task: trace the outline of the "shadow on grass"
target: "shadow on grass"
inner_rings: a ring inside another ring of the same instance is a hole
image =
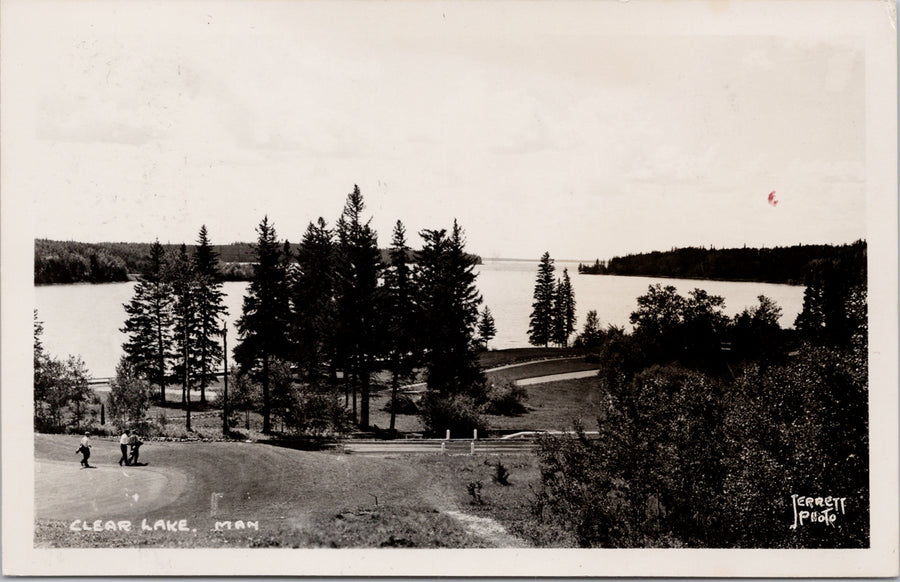
[[[270,435],[269,438],[257,440],[256,443],[279,447],[305,451],[321,451],[333,449],[337,445],[337,440],[332,438],[298,437],[290,436]]]

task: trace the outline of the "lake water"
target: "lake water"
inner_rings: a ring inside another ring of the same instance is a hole
[[[121,354],[124,335],[120,331],[126,316],[123,305],[132,297],[134,283],[94,284],[40,286],[35,288],[35,306],[44,325],[43,343],[48,354],[61,358],[69,354],[81,355],[93,377],[112,377]],[[788,328],[802,309],[804,287],[759,283],[585,275],[577,274],[577,263],[556,262],[557,275],[561,276],[563,267],[568,267],[575,294],[579,331],[588,310],[596,310],[603,325],[610,323],[630,329],[628,317],[637,307],[636,298],[646,292],[648,286],[656,283],[671,284],[683,295],[697,287],[725,298],[726,312],[731,316],[757,303],[757,296],[763,294],[774,300],[783,310],[781,325]],[[478,286],[496,321],[497,335],[489,346],[496,349],[528,346],[527,335],[537,261],[486,260],[479,268]],[[247,282],[226,282],[223,288],[229,315],[228,351],[236,345],[237,335],[233,324],[240,314]]]

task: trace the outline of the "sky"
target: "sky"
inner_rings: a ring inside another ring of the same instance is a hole
[[[693,245],[728,247],[850,242],[866,236],[866,50],[861,37],[842,31],[840,18],[823,27],[791,28],[792,13],[778,13],[780,3],[723,3],[373,2],[205,1],[63,2],[7,2],[6,17],[41,24],[25,30],[7,30],[5,81],[15,89],[6,111],[16,144],[4,153],[4,195],[31,198],[33,236],[64,240],[193,242],[204,223],[214,243],[255,240],[255,226],[267,214],[281,237],[298,243],[308,222],[321,216],[333,225],[355,183],[360,187],[382,246],[388,246],[394,222],[402,219],[415,247],[421,228],[448,228],[456,218],[467,233],[468,249],[485,257],[585,259]],[[668,26],[647,25],[646,13],[665,21],[675,4],[678,10]]]

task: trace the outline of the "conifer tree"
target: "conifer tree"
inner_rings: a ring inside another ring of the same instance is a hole
[[[119,330],[129,337],[123,345],[125,356],[137,372],[159,387],[159,401],[165,403],[165,391],[169,362],[172,358],[173,306],[172,288],[168,278],[165,252],[157,239],[150,247],[149,255],[135,287],[133,297],[125,306],[127,317],[124,327]]]
[[[297,249],[297,268],[292,283],[294,340],[295,344],[295,359],[311,383],[318,380],[324,375],[324,368],[329,362],[334,343],[335,313],[335,246],[332,232],[320,216],[317,222],[309,224]]]
[[[369,425],[369,394],[373,361],[380,348],[379,295],[378,282],[383,268],[377,243],[377,235],[370,225],[370,221],[363,221],[364,201],[357,185],[348,196],[343,212],[337,224],[338,240],[338,309],[340,325],[340,343],[360,393],[359,426],[367,429]]]
[[[243,302],[242,314],[237,323],[239,342],[234,351],[235,359],[244,373],[251,373],[260,380],[263,391],[263,433],[271,433],[270,404],[270,367],[275,359],[288,356],[288,345],[287,328],[289,320],[285,266],[282,256],[283,251],[277,241],[274,227],[265,216],[257,228],[258,238],[255,250],[257,260],[253,268],[253,275]]]
[[[197,335],[199,322],[197,316],[197,287],[194,267],[187,250],[186,245],[182,244],[170,267],[170,278],[175,299],[174,312],[174,341],[176,349],[174,375],[182,381],[182,399],[186,412],[186,430],[191,431],[190,394],[194,380],[193,375],[199,364]]]
[[[407,243],[405,226],[398,220],[395,225],[390,252],[391,265],[385,274],[387,298],[386,308],[387,314],[387,335],[390,354],[391,388],[390,422],[389,429],[394,431],[396,414],[396,398],[400,381],[412,377],[416,360],[416,331],[419,321],[418,307],[415,300],[414,285],[415,272],[409,261],[410,248]]]
[[[536,346],[547,346],[553,338],[554,310],[554,301],[556,293],[554,277],[555,267],[553,261],[550,257],[549,252],[545,252],[541,257],[536,280],[533,297],[533,310],[530,318],[529,333],[529,342]]]
[[[495,337],[497,332],[495,321],[488,306],[485,306],[480,318],[478,326],[478,330],[479,338],[485,349],[487,349],[489,341]]]
[[[568,347],[568,340],[575,328],[575,303],[574,292],[568,272],[566,267],[563,272],[563,277],[558,281],[554,298],[553,311],[553,324],[552,329],[553,341],[562,347]]]
[[[462,394],[481,399],[484,394],[484,376],[478,362],[478,345],[475,335],[482,298],[475,285],[477,275],[474,270],[476,259],[465,253],[462,230],[455,220],[450,236],[445,230],[425,230],[420,233],[425,242],[419,257],[420,274],[419,283],[422,311],[422,328],[428,331],[422,335],[422,344],[425,349],[428,387],[444,396]]]
[[[195,280],[195,304],[197,325],[196,330],[196,348],[198,359],[197,379],[199,383],[201,404],[206,402],[205,390],[210,380],[214,378],[223,354],[220,339],[222,328],[221,320],[228,312],[223,303],[222,278],[218,262],[218,256],[209,241],[206,228],[204,224],[199,231],[198,245],[195,250],[193,260],[193,268]]]

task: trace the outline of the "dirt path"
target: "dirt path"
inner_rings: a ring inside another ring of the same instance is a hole
[[[526,542],[507,532],[504,526],[492,518],[476,516],[459,511],[453,510],[441,510],[443,514],[448,515],[462,524],[466,529],[469,534],[479,537],[493,547],[501,548],[530,547]]]

